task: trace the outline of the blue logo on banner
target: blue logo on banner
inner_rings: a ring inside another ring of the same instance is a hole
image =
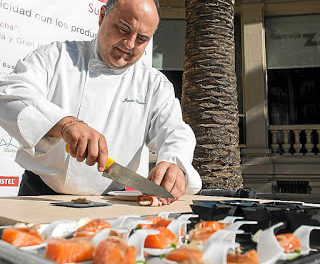
[[[15,140],[11,137],[8,142],[4,138],[0,138],[0,148],[3,147],[4,147],[3,150],[5,152],[16,152],[19,147],[20,149],[20,144]]]

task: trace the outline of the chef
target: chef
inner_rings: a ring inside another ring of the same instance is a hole
[[[25,169],[20,186],[19,195],[69,194],[99,195],[107,191],[124,189],[122,185],[116,183],[102,176],[108,155],[120,164],[134,171],[139,167],[142,150],[145,145],[158,156],[157,163],[148,176],[150,180],[162,186],[178,198],[185,192],[196,193],[201,189],[201,181],[198,173],[191,165],[195,143],[195,137],[190,127],[183,121],[179,101],[175,98],[173,86],[163,74],[154,68],[145,66],[140,59],[143,54],[159,23],[159,0],[109,0],[106,5],[101,7],[98,37],[92,41],[55,42],[40,48],[18,62],[13,72],[0,80],[0,125],[19,141],[21,146],[16,155],[16,162]],[[64,150],[67,143],[69,147],[70,155]]]

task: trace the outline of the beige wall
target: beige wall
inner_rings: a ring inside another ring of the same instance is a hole
[[[161,18],[164,19],[185,19],[185,1],[183,0],[160,0],[161,12]]]

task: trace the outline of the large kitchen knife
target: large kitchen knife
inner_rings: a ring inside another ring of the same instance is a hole
[[[124,185],[138,190],[145,194],[151,195],[163,198],[174,198],[174,196],[164,188],[157,184],[132,171],[125,167],[117,163],[109,157],[107,163],[107,164],[102,176],[106,177]]]
[[[127,168],[117,163],[112,159],[108,158],[106,167],[102,175],[107,178],[111,179],[126,186],[133,188],[140,191],[145,194],[151,195],[163,198],[176,198],[172,194],[165,189],[159,185],[130,170]],[[69,154],[68,146],[66,144],[66,150]]]

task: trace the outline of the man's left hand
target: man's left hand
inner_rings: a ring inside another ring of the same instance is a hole
[[[150,172],[148,178],[150,180],[161,186],[170,192],[176,199],[161,199],[163,204],[168,204],[176,200],[181,197],[184,193],[186,188],[186,182],[184,174],[180,168],[175,164],[167,162],[162,161],[155,166]]]

